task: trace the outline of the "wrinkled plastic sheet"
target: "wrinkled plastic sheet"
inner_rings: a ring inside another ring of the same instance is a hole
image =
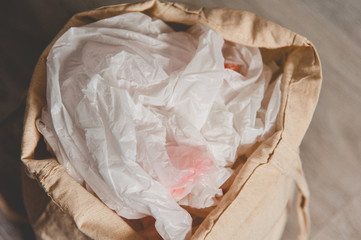
[[[222,194],[221,186],[232,174],[231,168],[238,154],[246,152],[248,148],[272,134],[280,104],[280,77],[270,83],[272,69],[263,63],[259,49],[223,41],[221,36],[212,30],[200,25],[191,26],[186,32],[177,32],[160,20],[153,19],[141,13],[127,13],[80,27],[70,29],[56,41],[47,58],[47,106],[44,110],[37,126],[59,161],[75,179],[81,183],[85,181],[87,187],[92,191],[109,207],[125,218],[136,219],[151,215],[156,219],[155,228],[164,239],[186,239],[191,231],[191,216],[180,205],[202,208],[215,205]]]

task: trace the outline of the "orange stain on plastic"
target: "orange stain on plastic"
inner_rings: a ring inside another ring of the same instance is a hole
[[[225,62],[224,66],[226,69],[230,69],[236,71],[237,71],[239,66],[235,64],[226,64]]]

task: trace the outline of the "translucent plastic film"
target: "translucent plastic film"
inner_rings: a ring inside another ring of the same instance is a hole
[[[222,194],[221,186],[232,174],[231,167],[237,156],[272,133],[280,103],[280,86],[281,76],[270,84],[272,70],[263,64],[260,50],[224,41],[221,36],[212,30],[200,25],[191,26],[186,32],[176,32],[163,22],[140,13],[129,13],[99,21],[82,27],[69,29],[52,47],[47,60],[47,97],[48,105],[36,125],[54,152],[58,160],[78,182],[84,182],[109,207],[125,218],[136,219],[149,215],[155,217],[157,230],[164,239],[187,239],[191,231],[191,216],[180,205],[202,208],[215,205]]]

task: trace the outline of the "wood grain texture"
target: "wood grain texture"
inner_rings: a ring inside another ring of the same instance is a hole
[[[310,207],[312,224],[311,239],[361,239],[361,107],[361,0],[355,0],[256,0],[250,1],[228,0],[189,0],[187,1],[174,1],[194,4],[206,7],[223,7],[247,10],[269,19],[306,37],[316,46],[321,59],[324,79],[319,102],[313,120],[301,146],[301,154],[306,177],[308,181],[311,193]],[[36,61],[41,52],[70,17],[75,13],[104,5],[123,3],[123,1],[108,0],[104,1],[88,0],[75,1],[69,0],[23,0],[15,1],[5,0],[0,2],[0,25],[1,29],[0,46],[0,128],[3,141],[12,141],[13,145],[6,143],[12,147],[0,149],[5,157],[0,160],[0,167],[13,172],[0,175],[0,183],[9,182],[9,184],[0,184],[0,193],[8,201],[21,198],[17,190],[9,191],[9,188],[19,188],[19,134],[21,134],[21,124],[14,126],[22,117],[20,105],[24,102],[25,93]],[[0,239],[29,239],[20,224],[10,220],[0,212]],[[282,239],[294,239],[297,229],[294,216],[292,215]],[[18,212],[24,214],[19,203],[10,205]]]

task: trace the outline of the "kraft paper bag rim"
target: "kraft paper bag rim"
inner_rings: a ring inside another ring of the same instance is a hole
[[[70,177],[65,170],[54,158],[37,160],[34,155],[40,136],[35,126],[36,119],[40,117],[42,107],[46,106],[46,58],[51,47],[54,43],[65,31],[71,27],[84,25],[101,19],[128,12],[140,11],[168,22],[182,23],[188,25],[199,23],[207,26],[218,32],[227,40],[250,46],[273,50],[278,49],[289,49],[283,70],[281,109],[278,116],[276,126],[276,132],[256,149],[248,159],[235,178],[231,187],[221,200],[219,204],[206,218],[192,236],[193,239],[216,239],[221,236],[228,236],[233,239],[238,232],[236,228],[241,228],[248,225],[244,222],[259,223],[264,223],[264,229],[270,228],[268,232],[260,233],[256,232],[254,236],[265,237],[274,225],[263,220],[261,213],[253,211],[246,214],[247,205],[262,212],[271,214],[267,220],[276,222],[283,218],[288,198],[287,193],[281,189],[291,189],[289,182],[296,182],[299,190],[300,228],[299,239],[306,239],[309,233],[308,204],[308,190],[303,174],[298,152],[298,148],[312,118],[313,113],[317,103],[322,79],[320,62],[316,51],[312,44],[305,38],[289,30],[249,12],[230,9],[217,9],[193,8],[174,3],[155,0],[139,3],[109,6],[74,15],[46,49],[40,57],[33,74],[28,93],[24,124],[21,158],[30,176],[36,179],[57,206],[72,217],[77,227],[86,235],[95,239],[143,239],[126,222]],[[279,195],[272,198],[277,205],[275,212],[270,212],[266,204],[261,200],[270,194],[275,195],[261,189],[273,189]],[[236,224],[229,224],[236,211],[244,212],[243,220]],[[267,176],[278,181],[273,183],[264,184],[264,180]],[[258,229],[254,225],[248,229]],[[254,192],[259,187],[260,193]],[[252,206],[252,202],[260,204]],[[241,237],[236,239],[248,239]]]

